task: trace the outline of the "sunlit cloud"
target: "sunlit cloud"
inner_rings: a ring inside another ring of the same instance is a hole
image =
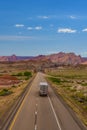
[[[33,27],[29,27],[26,29],[30,30],[33,30]]]
[[[15,27],[20,28],[20,27],[24,27],[24,24],[15,24]]]
[[[68,28],[60,28],[60,30],[59,28],[57,32],[60,33],[76,33],[77,30],[75,30]]]
[[[35,30],[42,30],[42,27],[41,26],[37,26],[36,25]]]
[[[70,17],[70,19],[76,19],[76,17],[72,15],[68,17]]]
[[[87,28],[86,28],[81,31],[86,32],[87,32]]]
[[[43,19],[49,19],[49,16],[38,16],[38,18]]]
[[[42,30],[42,27],[41,26],[38,26],[34,27],[30,27],[26,28],[30,31],[35,30]]]
[[[85,57],[86,55],[87,57],[87,51],[83,52],[81,52],[81,55]]]

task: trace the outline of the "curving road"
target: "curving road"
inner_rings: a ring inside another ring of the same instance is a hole
[[[69,107],[68,110],[65,104],[66,103],[61,102],[61,100],[57,97],[49,85],[49,95],[47,97],[43,97],[39,96],[39,82],[44,81],[45,81],[44,76],[42,73],[38,73],[35,78],[26,96],[21,105],[12,122],[9,128],[9,130],[86,130],[86,128],[80,121],[70,109]]]

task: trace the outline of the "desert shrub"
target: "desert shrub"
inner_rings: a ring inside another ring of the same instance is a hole
[[[83,103],[87,102],[87,96],[83,96],[85,95],[81,92],[76,92],[78,93],[75,93],[72,97],[78,101],[79,102]]]
[[[22,76],[24,75],[20,72],[15,76]]]
[[[53,83],[60,84],[61,82],[62,81],[58,78],[50,77],[49,78]]]
[[[7,89],[2,89],[4,90],[0,91],[0,96],[4,96],[12,94],[12,91],[11,91]]]
[[[81,83],[82,86],[87,86],[87,83]]]
[[[31,77],[32,75],[32,73],[31,72],[25,71],[24,74],[24,76]]]
[[[25,80],[28,80],[29,78],[30,77],[26,77]]]
[[[14,85],[11,87],[16,88],[16,86]]]
[[[18,76],[15,74],[11,74],[11,76]]]

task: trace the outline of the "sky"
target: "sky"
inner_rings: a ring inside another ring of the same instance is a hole
[[[0,56],[8,56],[14,54],[20,56],[27,56],[46,55],[61,52],[69,53],[70,52],[74,52],[75,54],[87,57],[87,0],[13,0],[0,0]]]

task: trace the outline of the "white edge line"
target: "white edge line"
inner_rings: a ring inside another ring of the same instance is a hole
[[[48,97],[49,101],[53,112],[56,120],[56,122],[59,128],[59,130],[62,130],[57,116],[53,106],[51,100],[49,96]]]
[[[37,125],[35,125],[35,130],[37,130]]]

